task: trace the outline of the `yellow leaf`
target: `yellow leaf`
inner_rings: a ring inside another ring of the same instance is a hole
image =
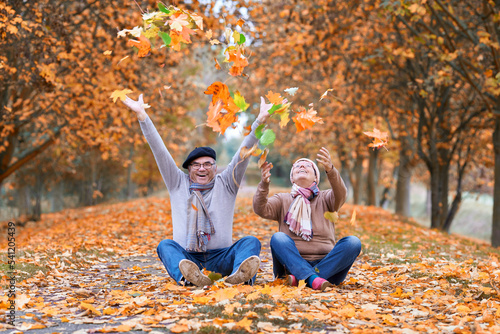
[[[111,55],[112,53],[112,51],[110,50],[106,50],[108,51],[104,51],[103,54],[106,55]]]
[[[337,212],[332,212],[326,211],[324,214],[324,216],[325,218],[333,223],[335,223],[337,222],[339,217]]]
[[[124,101],[126,98],[126,94],[132,93],[133,91],[129,89],[125,89],[121,90],[117,90],[113,91],[110,97],[111,98],[112,98],[114,103],[116,103],[116,101],[119,97],[121,101]]]
[[[355,316],[356,312],[355,311],[355,307],[350,304],[346,304],[348,305],[343,306],[338,312],[340,316],[347,318],[351,318]]]
[[[382,316],[383,322],[388,325],[392,326],[396,326],[397,324],[395,323],[393,318],[391,314],[386,314]]]
[[[196,304],[207,304],[211,299],[211,298],[203,296],[199,297],[193,297],[193,303]]]
[[[83,303],[83,301],[80,305],[80,308],[87,309],[85,310],[89,310],[93,313],[100,316],[101,314],[102,313],[93,306],[93,305],[87,303]]]
[[[104,309],[103,312],[104,315],[113,315],[117,313],[118,311],[118,309],[114,309],[110,307],[108,307]]]
[[[256,292],[251,293],[246,296],[246,300],[250,301],[255,300],[259,298],[260,298],[261,294],[259,291],[254,291]]]
[[[463,315],[469,314],[471,311],[471,309],[465,305],[462,304],[462,305],[457,306],[456,311],[457,309],[457,312]]]
[[[248,332],[252,332],[250,325],[252,324],[252,320],[249,319],[245,317],[241,321],[237,322],[235,327],[237,328],[241,328],[247,330]]]

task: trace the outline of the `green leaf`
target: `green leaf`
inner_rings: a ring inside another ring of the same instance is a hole
[[[238,92],[240,91],[235,91],[233,99],[234,99],[234,103],[240,108],[240,110],[244,112],[245,111],[248,109],[249,105],[250,104],[246,103],[245,98]]]
[[[158,33],[158,34],[162,39],[165,45],[165,46],[169,46],[171,42],[171,38],[169,34],[161,31],[159,32]]]
[[[256,129],[255,134],[258,139],[260,139],[261,138],[263,134],[263,130],[266,125],[264,124],[259,125]]]
[[[269,114],[273,114],[274,112],[282,107],[282,104],[276,105],[273,104],[273,105],[269,111],[268,110]]]
[[[240,45],[243,45],[241,44],[245,43],[246,39],[244,35],[240,33],[240,38],[238,42],[236,42]]]
[[[165,14],[170,14],[170,12],[163,4],[159,2],[158,5],[159,10],[162,12],[167,13]]]
[[[276,137],[275,133],[270,129],[266,129],[260,139],[260,143],[264,146],[267,146],[271,144],[275,141]]]
[[[141,296],[143,294],[140,292],[135,292],[137,293],[133,293],[131,294],[129,293],[130,296],[135,297]]]
[[[219,273],[214,272],[210,272],[210,274],[208,276],[212,281],[213,282],[220,280],[222,277],[223,276]]]

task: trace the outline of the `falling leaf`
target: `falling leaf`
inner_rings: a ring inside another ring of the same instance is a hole
[[[337,222],[339,217],[337,212],[331,212],[327,211],[324,213],[324,217],[328,220],[333,223],[335,223]]]
[[[192,208],[196,211],[198,211],[198,209],[192,202],[191,204]]]
[[[324,99],[326,96],[327,98],[328,92],[330,92],[336,90],[332,88],[330,89],[329,89],[322,94],[320,98],[320,101]],[[336,95],[332,95],[332,97],[341,102],[344,103],[347,101],[343,100],[337,96]]]
[[[164,46],[169,46],[171,44],[172,40],[171,36],[167,33],[165,32],[161,32],[161,31],[157,33],[161,38],[164,43]]]
[[[130,57],[128,56],[121,58],[117,64],[118,65],[119,64],[124,60]]]
[[[216,58],[215,56],[214,58],[215,64],[215,68],[219,70],[221,69],[221,67],[217,59]]]
[[[203,18],[197,14],[192,12],[190,12],[189,15],[193,20],[200,30],[203,30]]]
[[[250,105],[247,102],[246,104],[245,98],[241,95],[239,91],[236,91],[234,94],[234,103],[239,107],[241,111],[246,111]]]
[[[177,30],[178,32],[182,32],[184,26],[185,26],[189,25],[188,16],[187,14],[181,14],[179,15],[173,16],[168,22],[169,25],[172,30]]]
[[[141,35],[138,40],[139,41],[130,39],[127,43],[128,46],[137,47],[138,49],[138,57],[145,57],[149,55],[151,51],[151,44],[149,40],[145,36]]]
[[[283,102],[283,98],[281,97],[279,93],[275,93],[271,91],[268,91],[267,95],[266,93],[266,96],[270,102],[271,103],[275,105],[278,105],[282,103]]]
[[[267,158],[268,152],[269,154],[269,150],[270,149],[266,148],[260,157],[258,161],[258,166],[260,169],[265,162]]]
[[[245,159],[249,157],[252,153],[254,151],[257,149],[257,144],[256,144],[250,148],[244,147],[241,148],[239,153],[240,159],[244,160]]]
[[[379,148],[383,147],[387,149],[386,146],[388,143],[388,132],[382,132],[376,128],[375,129],[374,127],[373,132],[362,132],[366,135],[373,138],[373,142],[367,146],[375,148]]]
[[[351,225],[354,225],[356,221],[356,210],[353,210],[352,216],[350,222]]]
[[[108,51],[104,51],[103,54],[106,55],[111,55],[112,53],[112,51],[110,50],[106,50]]]
[[[284,90],[287,93],[292,96],[294,96],[297,91],[300,88],[296,87],[292,87],[294,88],[288,88]]]
[[[295,124],[297,129],[297,133],[298,133],[307,129],[310,129],[316,123],[321,123],[322,125],[323,121],[320,117],[316,116],[317,112],[311,107],[309,110],[303,109],[297,113],[297,115],[292,118]]]
[[[271,144],[275,141],[276,137],[276,136],[273,130],[271,129],[266,129],[263,133],[263,134],[259,141],[261,145],[266,146],[270,145]]]
[[[241,28],[245,22],[241,17],[236,23],[236,25],[240,26]]]
[[[118,32],[117,35],[119,37],[126,37],[127,34],[129,34],[137,38],[139,38],[141,35],[143,31],[143,28],[137,26],[130,30],[128,29],[124,29]]]
[[[113,91],[110,97],[111,98],[112,98],[114,103],[116,103],[116,101],[118,98],[122,101],[123,101],[127,98],[126,94],[129,94],[133,92],[132,90],[128,89],[124,89],[122,90],[117,90]]]
[[[331,89],[327,89],[322,95],[321,94],[320,101],[322,100],[327,96],[328,92],[334,91],[334,90],[333,88],[329,88]]]

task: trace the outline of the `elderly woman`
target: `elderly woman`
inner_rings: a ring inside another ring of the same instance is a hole
[[[316,164],[311,160],[304,158],[299,159],[293,164],[290,175],[292,186],[290,193],[280,193],[268,198],[272,164],[266,161],[261,167],[261,179],[253,200],[254,211],[263,218],[274,220],[279,222],[279,231],[272,236],[270,244],[273,260],[273,269],[275,278],[284,277],[287,272],[289,285],[297,286],[299,280],[306,280],[307,286],[313,289],[322,291],[333,284],[337,285],[344,281],[351,267],[361,250],[361,242],[356,236],[347,236],[336,242],[335,233],[335,225],[324,217],[325,211],[337,212],[346,200],[347,189],[338,171],[333,165],[328,149],[322,147],[317,155],[317,160],[325,169],[331,188],[327,190],[319,190],[320,173]]]

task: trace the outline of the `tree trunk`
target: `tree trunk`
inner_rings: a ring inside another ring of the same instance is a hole
[[[494,154],[495,158],[494,191],[493,214],[491,243],[493,247],[500,247],[500,116],[497,116],[495,123],[495,130],[493,134]]]
[[[34,191],[34,202],[31,209],[31,220],[36,221],[40,221],[41,219],[41,215],[42,211],[41,207],[42,197],[42,193],[43,183],[41,173],[38,173],[36,176]]]
[[[385,187],[384,188],[380,201],[379,206],[383,208],[383,209],[387,209],[388,206],[391,201],[389,199],[390,192],[392,188],[394,183],[394,179],[397,177],[399,170],[399,166],[396,165],[393,169],[392,177],[391,180],[390,184]]]
[[[378,150],[374,150],[370,150],[369,160],[368,175],[367,185],[368,201],[368,205],[377,206],[377,187],[378,179],[377,174]]]
[[[462,195],[461,188],[459,191],[457,188],[457,192],[447,216],[443,226],[442,229],[448,233],[450,229],[452,222],[456,215],[459,209],[462,202]]]
[[[442,164],[436,163],[434,167],[431,171],[431,228],[443,229],[448,212],[448,191],[449,187],[448,183],[449,171],[449,163]]]
[[[342,159],[341,163],[341,167],[340,174],[345,184],[347,189],[348,189],[348,193],[354,189],[352,189],[353,187],[350,178],[347,165],[346,164]]]
[[[362,192],[363,186],[362,182],[363,162],[364,159],[359,155],[356,159],[356,164],[354,168],[355,174],[355,180],[353,183],[353,198],[354,204],[359,205],[361,204],[362,196]]]
[[[408,217],[410,216],[410,199],[411,179],[412,169],[410,163],[409,157],[406,153],[406,149],[402,148],[400,152],[399,159],[399,165],[397,178],[396,193],[396,214],[402,215]]]

